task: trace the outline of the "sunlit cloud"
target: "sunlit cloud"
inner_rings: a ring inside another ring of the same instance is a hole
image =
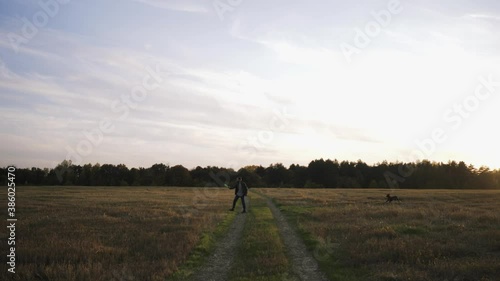
[[[500,16],[493,15],[481,14],[470,14],[465,17],[476,19],[480,19],[496,21],[500,21]]]
[[[162,162],[188,166],[267,164],[278,162],[306,164],[314,158],[361,159],[369,162],[406,160],[417,147],[415,142],[428,137],[435,128],[445,129],[449,140],[436,148],[430,159],[445,162],[450,158],[499,167],[491,153],[499,141],[487,124],[500,118],[498,111],[500,89],[466,118],[457,130],[443,118],[444,114],[474,92],[481,76],[500,75],[499,36],[494,24],[500,16],[497,7],[463,8],[447,11],[445,3],[406,5],[404,11],[349,63],[338,46],[352,38],[355,28],[362,28],[372,19],[370,11],[384,9],[386,3],[355,6],[337,3],[288,5],[281,9],[273,4],[246,2],[236,8],[226,20],[220,22],[210,2],[136,0],[125,3],[105,19],[96,11],[76,2],[66,5],[36,37],[15,52],[6,37],[9,32],[21,32],[23,23],[15,15],[31,17],[32,11],[24,11],[29,6],[12,4],[0,15],[0,90],[3,102],[0,113],[4,144],[0,149],[3,165],[15,163],[21,166],[53,166],[67,156],[67,147],[74,147],[104,120],[110,120],[115,128],[82,161],[145,166]],[[135,87],[142,84],[148,68],[160,71],[161,83],[142,100],[121,108]],[[334,17],[320,17],[327,12],[341,9],[345,12]],[[122,26],[127,18],[137,21],[136,25]],[[87,5],[100,9],[104,3],[95,1]],[[86,24],[84,17],[92,17],[96,25]]]

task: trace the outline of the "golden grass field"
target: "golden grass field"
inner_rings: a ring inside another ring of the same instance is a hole
[[[422,190],[395,190],[389,191],[365,189],[342,190],[263,189],[262,193],[272,198],[299,229],[310,248],[331,280],[447,280],[451,281],[480,280],[500,280],[500,191]],[[386,192],[402,197],[402,203],[384,203]]]
[[[8,273],[5,262],[1,267],[0,280],[85,280],[128,281],[167,280],[175,272],[189,275],[190,270],[201,264],[200,260],[210,252],[220,234],[236,215],[228,211],[233,197],[233,191],[215,188],[206,189],[159,187],[70,187],[18,187],[16,197],[17,219],[17,262],[15,275]],[[394,190],[389,193],[402,197],[402,203],[384,204],[386,190],[362,189],[255,189],[256,192],[272,198],[301,234],[309,248],[330,280],[443,280],[454,281],[477,280],[500,280],[500,191],[434,190]],[[283,249],[267,257],[262,255],[262,249],[272,247],[278,249],[281,243],[268,209],[257,200],[259,196],[251,191],[250,198],[256,203],[251,206],[237,262],[238,268],[231,270],[231,276],[237,279],[242,271],[244,276],[266,281],[266,273],[273,281],[289,271],[289,264],[283,255]],[[7,250],[7,231],[2,231],[0,235],[4,258]],[[275,260],[280,269],[261,268]],[[0,202],[2,206],[7,206],[5,193]],[[253,274],[246,265],[261,271]],[[6,208],[2,212],[7,219]]]
[[[184,188],[136,187],[132,188],[116,187],[17,187],[16,202],[18,222],[16,232],[17,259],[16,274],[7,273],[6,264],[2,263],[1,280],[91,280],[96,281],[165,280],[165,276],[171,275],[193,250],[197,244],[209,244],[203,233],[212,233],[215,229],[228,215],[227,209],[232,198],[232,192],[219,189],[211,189],[208,193],[202,189]],[[2,256],[6,257],[7,241],[7,232],[1,231]],[[1,202],[2,206],[8,206],[4,195]],[[8,217],[4,209],[4,218]]]

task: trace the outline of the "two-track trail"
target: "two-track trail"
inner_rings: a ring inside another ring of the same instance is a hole
[[[296,232],[289,224],[285,217],[270,199],[256,193],[252,193],[263,198],[271,212],[283,243],[285,247],[286,255],[290,263],[293,276],[286,277],[286,281],[299,279],[303,281],[307,281],[311,280],[318,281],[326,281],[328,280],[320,270],[317,262],[312,255],[307,249],[303,241]],[[238,214],[226,234],[217,242],[213,253],[201,267],[193,276],[190,280],[197,281],[228,281],[228,275],[237,257],[243,235],[247,214]]]
[[[246,219],[246,214],[237,214],[229,229],[217,244],[213,253],[202,267],[196,272],[191,280],[196,281],[227,281],[229,277],[227,277],[235,258],[241,239]]]
[[[292,229],[284,216],[272,201],[268,198],[266,198],[268,206],[273,214],[274,217],[284,243],[286,247],[288,256],[292,263],[292,268],[295,274],[299,276],[302,281],[310,280],[321,281],[326,281],[328,280],[320,270],[317,262],[312,255],[307,249],[303,241],[293,228]]]

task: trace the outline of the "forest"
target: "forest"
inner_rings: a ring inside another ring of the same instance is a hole
[[[70,161],[64,160],[54,168],[17,168],[15,173],[17,186],[21,185],[116,186],[186,186],[201,187],[222,186],[232,184],[237,176],[242,176],[245,182],[251,187],[282,187],[305,188],[405,188],[428,189],[434,188],[453,189],[500,189],[500,170],[492,170],[485,166],[478,168],[463,162],[450,161],[446,163],[425,160],[412,163],[389,162],[385,161],[370,165],[360,160],[356,161],[345,161],[317,159],[312,161],[306,166],[294,164],[287,167],[280,163],[272,164],[267,167],[252,165],[235,170],[230,168],[211,166],[189,169],[181,165],[171,166],[163,163],[155,164],[148,168],[129,168],[123,164],[97,164],[73,165]],[[7,167],[0,168],[0,178],[3,182],[7,182]]]

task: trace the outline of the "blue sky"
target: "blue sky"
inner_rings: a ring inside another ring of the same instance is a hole
[[[312,159],[325,158],[354,161],[361,159],[371,164],[382,161],[455,160],[500,169],[498,125],[500,98],[500,4],[496,1],[380,1],[132,0],[71,1],[67,0],[22,0],[0,2],[0,135],[0,165],[52,167],[66,158],[77,164],[94,163],[123,163],[130,167],[147,167],[155,163],[181,164],[189,168],[210,165],[238,168],[249,164],[296,163],[307,165]]]

